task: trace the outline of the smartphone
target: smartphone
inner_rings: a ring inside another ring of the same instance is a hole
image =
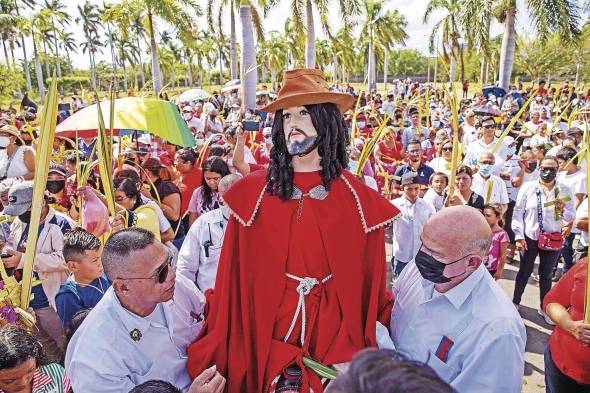
[[[258,131],[259,129],[259,121],[251,120],[244,120],[242,121],[243,129],[246,131]]]

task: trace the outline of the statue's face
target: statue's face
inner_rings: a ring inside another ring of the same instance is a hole
[[[316,148],[315,144],[318,137],[318,134],[312,122],[311,116],[307,109],[303,106],[296,106],[287,108],[283,110],[283,131],[288,151],[290,155],[303,155],[307,154]]]

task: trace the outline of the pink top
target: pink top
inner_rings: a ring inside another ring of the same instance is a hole
[[[188,211],[191,213],[197,213],[199,216],[205,212],[215,209],[219,207],[219,199],[217,191],[212,191],[211,196],[211,202],[208,207],[204,205],[204,190],[202,185],[193,192],[193,193],[188,206]]]
[[[488,270],[494,271],[497,270],[500,256],[501,254],[501,244],[510,242],[507,232],[501,228],[492,233],[492,242],[489,249],[488,254],[484,259],[484,264]]]

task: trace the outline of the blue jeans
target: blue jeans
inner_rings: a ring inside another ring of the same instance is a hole
[[[570,234],[564,241],[562,250],[562,254],[564,262],[562,270],[564,274],[574,265],[573,255],[574,256],[573,244],[576,234],[571,232]]]
[[[590,393],[590,385],[581,384],[561,372],[553,362],[548,343],[544,354],[545,372],[545,377],[546,393]]]

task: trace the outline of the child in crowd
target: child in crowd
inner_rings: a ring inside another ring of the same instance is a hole
[[[492,276],[497,280],[501,278],[505,263],[506,263],[507,247],[510,242],[507,232],[501,227],[502,207],[498,204],[486,204],[483,209],[483,213],[492,231],[492,242],[488,254],[484,259],[484,265]]]
[[[63,253],[70,275],[64,284],[62,284],[56,297],[57,311],[64,327],[68,326],[76,313],[82,310],[93,308],[100,300],[106,291],[110,287],[110,283],[104,274],[101,260],[102,246],[97,237],[81,228],[77,228],[64,235],[63,244]]]
[[[429,202],[434,207],[436,211],[440,211],[444,206],[444,191],[448,185],[448,178],[446,174],[442,172],[436,172],[431,175],[429,182],[429,187],[428,191],[424,195],[423,199]]]

